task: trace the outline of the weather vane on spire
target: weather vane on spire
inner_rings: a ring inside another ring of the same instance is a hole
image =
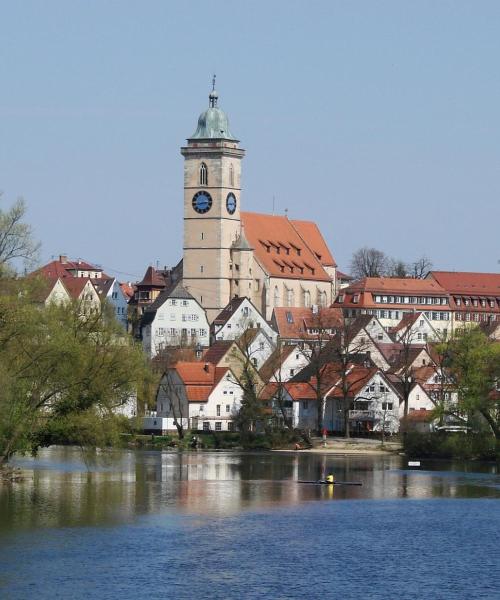
[[[217,101],[218,95],[215,89],[216,76],[214,73],[212,81],[212,90],[209,96],[209,106],[213,108],[217,106]]]

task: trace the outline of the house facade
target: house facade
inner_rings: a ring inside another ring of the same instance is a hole
[[[146,354],[151,358],[168,347],[207,347],[209,343],[209,326],[205,311],[195,298],[184,289],[180,282],[178,282],[160,294],[153,303],[145,311],[140,324],[140,328],[143,348]]]

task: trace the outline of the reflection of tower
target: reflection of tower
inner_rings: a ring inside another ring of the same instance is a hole
[[[231,281],[233,277],[231,258],[231,249],[235,241],[241,238],[240,212],[241,162],[245,150],[238,148],[238,141],[231,133],[227,116],[217,105],[219,95],[213,88],[209,96],[209,108],[199,116],[197,129],[181,152],[184,157],[184,230],[183,285],[200,303],[206,310],[210,322],[226,306],[231,297]]]

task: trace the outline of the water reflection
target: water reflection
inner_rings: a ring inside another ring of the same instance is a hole
[[[281,453],[170,453],[122,451],[95,455],[93,460],[82,456],[78,448],[53,448],[42,451],[37,459],[20,459],[16,462],[26,475],[25,481],[0,487],[0,530],[8,531],[44,527],[108,525],[135,520],[135,516],[150,513],[193,513],[202,516],[234,515],[243,510],[295,505],[311,501],[334,500],[451,497],[500,497],[500,478],[494,465],[423,464],[421,470],[413,471],[404,468],[403,459],[398,456],[337,456],[321,454]],[[300,480],[316,480],[324,477],[333,472],[338,481],[362,481],[362,487],[322,486],[296,483]]]

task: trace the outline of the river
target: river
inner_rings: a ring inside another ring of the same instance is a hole
[[[500,476],[495,465],[422,461],[420,469],[409,468],[402,456],[341,456],[299,453],[173,452],[120,451],[83,454],[79,449],[55,447],[42,451],[37,458],[18,458],[15,463],[26,476],[21,482],[0,486],[0,597],[17,599],[156,598],[182,599],[201,598],[273,599],[332,598],[345,599],[440,598],[500,598]],[[300,480],[315,480],[333,472],[337,481],[361,481],[362,486],[324,486],[296,483]]]

